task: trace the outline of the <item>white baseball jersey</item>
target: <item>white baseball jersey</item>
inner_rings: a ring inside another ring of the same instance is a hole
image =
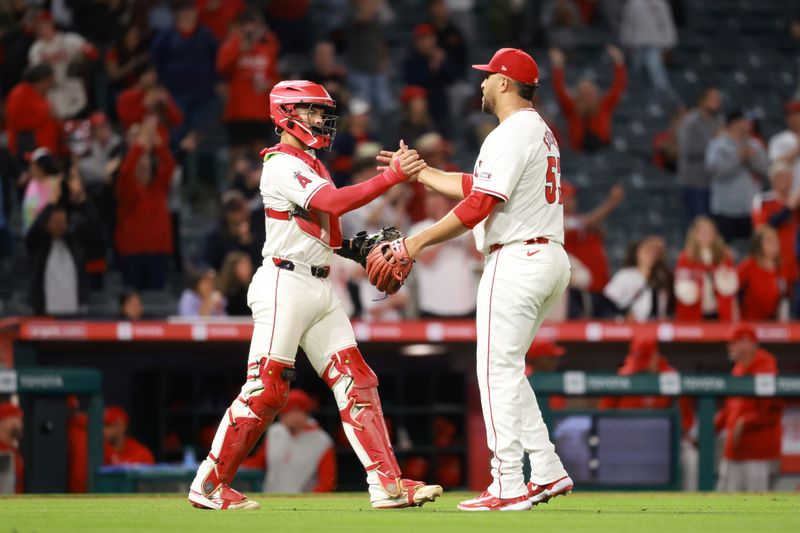
[[[266,237],[262,252],[263,258],[273,256],[312,266],[327,266],[332,262],[333,248],[341,246],[341,234],[338,217],[308,208],[312,198],[323,186],[332,186],[325,168],[314,156],[313,151],[305,152],[282,144],[264,152],[264,162],[260,186],[260,190],[265,208],[283,212],[306,212],[303,216],[291,215],[290,220],[282,220],[266,216]]]
[[[526,107],[509,116],[492,131],[483,142],[473,173],[473,189],[496,197],[502,200],[489,217],[474,227],[474,232],[477,248],[488,254],[490,246],[497,243],[506,244],[541,237],[563,244],[564,240],[564,222],[560,180],[560,157],[559,148],[550,129],[535,110]]]

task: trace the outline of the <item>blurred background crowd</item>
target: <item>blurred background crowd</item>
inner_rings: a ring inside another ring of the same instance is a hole
[[[800,97],[797,80],[800,10],[787,1],[648,0],[406,0],[195,0],[3,0],[0,4],[0,53],[3,141],[0,145],[0,260],[2,313],[129,318],[180,316],[247,316],[246,287],[260,261],[264,230],[259,184],[261,149],[277,141],[267,110],[268,91],[280,80],[303,78],[322,83],[336,99],[341,120],[331,152],[321,154],[339,187],[373,176],[377,152],[404,139],[436,167],[469,171],[482,140],[495,121],[480,111],[480,78],[468,65],[486,60],[498,46],[518,46],[531,51],[541,66],[543,80],[533,103],[556,134],[562,150],[567,249],[574,265],[570,292],[551,318],[616,317],[639,322],[657,318],[785,320],[800,315],[797,250],[800,192]],[[419,260],[413,281],[394,297],[378,298],[355,265],[337,260],[335,281],[349,313],[366,320],[386,321],[420,317],[464,317],[474,314],[476,275],[482,264],[469,236],[436,247]],[[344,217],[345,233],[394,225],[407,232],[437,219],[454,204],[411,183]]]

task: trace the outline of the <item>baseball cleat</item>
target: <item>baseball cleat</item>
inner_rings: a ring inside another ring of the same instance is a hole
[[[492,496],[488,491],[484,491],[480,496],[472,499],[460,502],[457,507],[460,511],[525,511],[531,509],[532,505],[526,494],[514,498],[502,499]]]
[[[549,484],[542,486],[529,482],[527,486],[529,491],[527,496],[530,502],[534,505],[541,503],[546,503],[551,499],[561,495],[565,495],[571,493],[573,486],[573,481],[569,476],[565,476]]]
[[[387,495],[383,498],[371,502],[373,508],[379,509],[400,508],[420,506],[427,502],[432,502],[443,493],[443,488],[439,485],[427,485],[422,482],[406,479],[402,479],[401,482],[403,489],[401,496],[393,497]]]
[[[251,500],[246,496],[226,485],[221,485],[219,489],[210,496],[206,496],[193,490],[190,491],[188,498],[191,503],[194,507],[202,509],[223,510],[252,510],[259,509],[260,505],[255,501]]]

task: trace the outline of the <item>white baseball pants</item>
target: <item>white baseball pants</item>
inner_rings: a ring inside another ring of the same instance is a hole
[[[567,474],[551,442],[533,391],[525,375],[525,354],[549,309],[561,296],[570,280],[570,262],[561,244],[551,243],[528,245],[519,242],[506,245],[488,256],[478,290],[477,331],[477,374],[488,445],[492,454],[491,467],[493,481],[488,490],[494,496],[503,499],[517,497],[527,493],[523,472],[523,453],[528,453],[532,470],[531,482],[544,486]]]

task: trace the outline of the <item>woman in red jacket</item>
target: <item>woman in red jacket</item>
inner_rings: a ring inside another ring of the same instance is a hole
[[[276,36],[267,29],[260,12],[250,9],[240,14],[228,37],[219,49],[216,60],[216,68],[229,85],[223,118],[228,130],[229,141],[235,151],[240,152],[248,148],[258,151],[267,144],[273,129],[266,108],[268,95],[273,86],[281,79],[278,70],[278,54],[280,47]],[[231,160],[237,159],[233,153]]]
[[[674,292],[676,299],[676,321],[692,321],[709,320],[732,321],[738,314],[735,297],[739,286],[738,277],[731,254],[712,220],[704,215],[694,220],[688,231],[684,249],[679,256],[675,270]]]
[[[777,233],[772,227],[764,225],[754,232],[751,255],[745,258],[738,266],[738,274],[740,286],[739,292],[741,308],[741,315],[743,320],[775,320],[780,318],[781,312],[781,303],[787,295],[787,285],[782,273],[780,257],[780,241]]]
[[[780,460],[781,450],[783,403],[781,399],[766,397],[728,397],[714,421],[717,431],[726,430],[723,458],[720,464],[720,473],[717,490],[732,492],[764,492],[769,490],[771,473],[776,461]],[[732,376],[743,376],[763,374],[777,375],[777,364],[774,356],[758,346],[756,333],[753,327],[745,323],[740,323],[733,328],[728,346],[729,358],[734,364]]]
[[[168,260],[173,250],[172,224],[168,209],[167,198],[176,162],[158,132],[157,118],[151,117],[143,122],[133,145],[121,164],[115,191],[117,202],[117,221],[115,233],[115,244],[125,285],[140,290],[159,290],[164,287]]]

